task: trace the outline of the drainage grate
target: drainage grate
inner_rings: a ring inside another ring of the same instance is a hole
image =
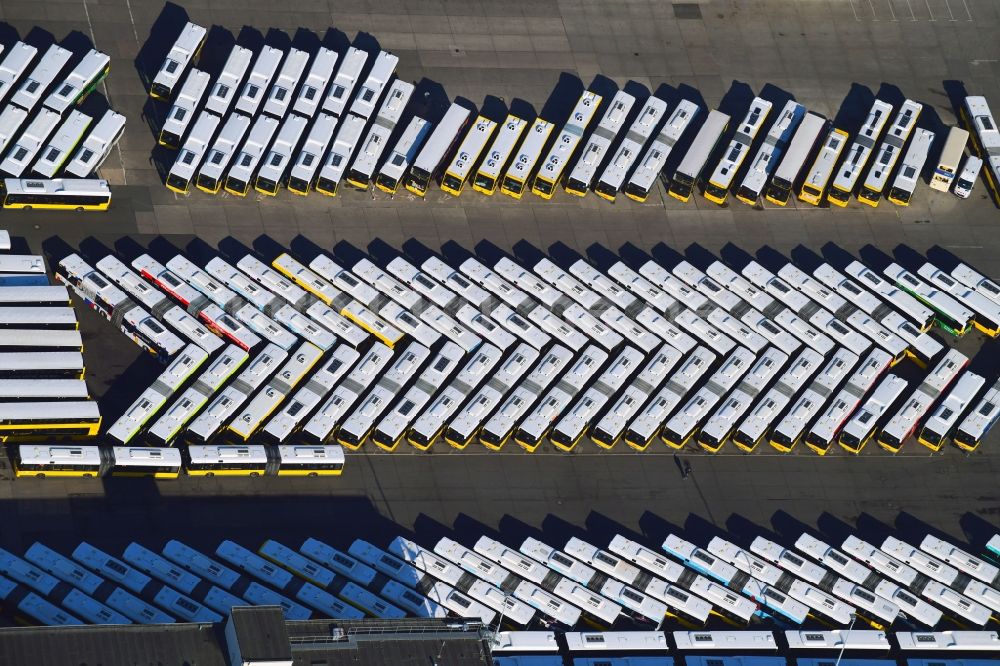
[[[696,3],[674,3],[673,7],[675,18],[680,19],[702,19],[702,14],[700,5]]]

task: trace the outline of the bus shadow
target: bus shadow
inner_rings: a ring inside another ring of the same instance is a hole
[[[985,545],[991,538],[1000,533],[1000,527],[991,523],[980,516],[971,512],[967,512],[962,514],[959,520],[959,524],[968,543],[974,547],[981,550],[985,548]],[[996,560],[996,555],[992,557]]]
[[[833,118],[833,126],[846,132],[852,137],[857,133],[865,119],[869,110],[876,99],[875,94],[868,87],[858,83],[852,83],[850,88]]]
[[[187,11],[181,6],[172,2],[166,2],[160,13],[152,25],[145,41],[140,48],[134,61],[135,68],[147,92],[155,75],[184,26],[190,20]]]

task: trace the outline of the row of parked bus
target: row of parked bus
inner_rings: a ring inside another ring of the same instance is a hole
[[[225,539],[209,555],[172,538],[157,552],[133,541],[118,558],[84,541],[67,557],[37,542],[20,557],[0,548],[0,599],[26,612],[16,600],[32,599],[31,609],[48,608],[48,615],[32,617],[42,624],[220,622],[236,606],[280,605],[290,621],[321,617],[336,619],[456,618],[515,631],[493,636],[493,647],[514,653],[529,649],[556,649],[554,635],[530,631],[543,628],[569,632],[585,623],[602,629],[659,629],[666,622],[699,629],[717,620],[742,629],[762,623],[791,628],[788,647],[796,647],[794,636],[816,649],[841,647],[846,640],[879,649],[890,627],[932,631],[954,626],[979,629],[1000,616],[997,565],[928,534],[917,549],[890,535],[879,548],[851,534],[838,551],[809,533],[800,535],[791,550],[759,535],[745,549],[717,535],[704,550],[675,534],[667,535],[659,553],[619,533],[604,550],[573,536],[560,551],[531,536],[516,550],[483,535],[471,548],[444,536],[430,549],[398,536],[384,549],[360,538],[342,550],[310,536],[296,548],[268,538],[255,551]],[[753,632],[734,632],[721,644],[698,638],[698,647],[714,650],[744,650],[738,636],[754,636]],[[992,636],[992,643],[969,642],[963,649],[1000,649],[995,632],[958,631],[956,637]],[[757,650],[777,650],[770,633],[762,632]],[[812,629],[823,625],[839,629],[823,637]],[[854,629],[859,619],[875,631]],[[543,635],[550,647],[537,642]]]
[[[890,634],[868,630],[846,632],[789,630],[774,632],[749,630],[745,631],[620,631],[588,632],[510,631],[496,634],[491,647],[493,666],[831,666],[838,663],[848,666],[982,666],[996,664],[999,649],[996,631],[897,632]]]
[[[361,77],[370,55],[351,46],[343,57],[324,47],[312,55],[294,48],[285,53],[268,45],[255,55],[237,44],[214,84],[207,73],[192,67],[181,86],[180,80],[202,46],[206,29],[188,22],[152,85],[151,96],[174,100],[160,133],[160,144],[181,149],[165,181],[168,188],[185,194],[193,184],[209,193],[247,194],[250,188],[273,197],[282,185],[302,196],[312,190],[335,196],[342,181],[364,191],[373,186],[393,195],[401,185],[421,198],[436,181],[447,194],[459,196],[467,183],[486,196],[499,191],[519,200],[526,190],[548,200],[561,184],[569,195],[583,196],[590,190],[613,203],[620,192],[643,202],[658,180],[670,181],[669,194],[685,202],[699,186],[708,200],[722,205],[731,189],[737,198],[753,206],[762,198],[784,206],[795,189],[804,203],[845,206],[855,191],[860,202],[876,207],[883,195],[899,205],[908,205],[932,148],[935,133],[915,127],[923,105],[907,99],[894,114],[892,105],[877,99],[849,149],[849,133],[791,100],[772,115],[773,102],[755,97],[736,131],[727,133],[732,117],[718,110],[707,112],[690,100],[681,100],[668,115],[668,103],[652,95],[640,106],[633,95],[620,90],[607,102],[597,92],[585,91],[557,133],[555,122],[510,114],[504,119],[487,117],[454,102],[435,125],[406,108],[414,86],[401,80],[391,81],[399,58],[386,52],[377,54],[366,78]],[[953,127],[932,184],[946,192],[955,180],[955,194],[968,198],[983,161],[973,156],[958,173],[969,132]],[[984,97],[966,99],[966,124],[975,129],[981,153],[996,142],[982,139],[984,130],[997,134]],[[687,133],[693,135],[683,157],[671,160],[671,152]],[[987,180],[994,192],[999,166],[992,162]],[[715,161],[721,138],[731,133],[732,139]],[[862,181],[871,156],[876,158]],[[666,174],[668,159],[676,169]]]
[[[440,256],[412,240],[401,251],[374,243],[369,256],[344,243],[305,262],[283,252],[268,265],[250,253],[233,264],[217,256],[200,268],[181,255],[163,264],[144,254],[130,267],[112,255],[99,260],[100,273],[75,254],[60,261],[56,275],[168,364],[166,370],[106,433],[112,445],[234,442],[283,444],[300,439],[358,449],[366,439],[391,452],[404,440],[423,451],[441,438],[460,450],[475,440],[496,451],[511,438],[531,453],[547,439],[559,450],[571,451],[585,434],[605,449],[621,440],[644,451],[657,436],[672,449],[691,443],[715,453],[729,440],[748,453],[766,439],[777,451],[790,452],[800,440],[821,455],[836,445],[858,454],[874,435],[882,448],[896,453],[911,434],[935,452],[949,442],[973,451],[994,422],[998,388],[965,368],[970,359],[927,334],[932,325],[959,336],[974,327],[995,338],[1000,332],[1000,287],[962,263],[947,273],[927,261],[913,273],[892,262],[879,274],[855,260],[838,269],[826,262],[805,270],[790,261],[773,272],[754,260],[736,267],[710,257],[697,263],[659,251],[659,260],[629,246],[619,256],[605,250],[586,259],[564,246],[554,246],[551,257],[522,244],[512,256],[484,242],[474,255],[451,243]],[[889,368],[909,357],[930,372],[914,387]]]
[[[30,176],[52,180],[61,174],[70,180],[87,178],[99,168],[122,133],[125,125],[125,117],[109,109],[98,121],[76,108],[103,80],[111,68],[109,55],[92,49],[80,58],[56,43],[41,52],[34,46],[18,40],[0,59],[0,171],[16,180]],[[11,201],[5,203],[5,207],[22,207]],[[31,205],[32,201],[21,201],[22,205]]]
[[[0,254],[0,438],[4,441],[29,441],[45,437],[96,436],[102,421],[97,402],[91,399],[84,377],[83,345],[76,314],[67,289],[60,285],[50,285],[42,256],[10,254],[9,237]]]

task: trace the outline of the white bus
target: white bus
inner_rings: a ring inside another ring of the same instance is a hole
[[[583,197],[591,186],[610,147],[623,127],[635,101],[634,97],[620,90],[615,95],[597,126],[594,130],[566,181],[565,188],[568,193]]]
[[[208,146],[214,135],[220,121],[218,117],[211,113],[203,111],[199,116],[185,142],[167,176],[165,183],[167,188],[180,194],[187,194],[190,188],[191,182],[199,168]]]
[[[722,158],[705,185],[704,194],[707,199],[720,205],[724,203],[728,195],[728,191],[737,172],[740,168],[759,132],[770,112],[773,104],[757,96],[752,102],[736,133],[724,153]]]
[[[286,187],[293,193],[304,196],[308,194],[315,181],[315,177],[323,158],[332,139],[334,130],[337,124],[337,118],[322,111],[314,122],[301,148],[296,155],[295,162],[291,167]]]
[[[30,164],[41,149],[43,144],[55,130],[61,118],[56,112],[43,108],[39,112],[8,151],[0,165],[0,170],[14,177],[19,177],[24,174]]]
[[[808,111],[803,118],[779,164],[765,192],[765,198],[772,203],[782,206],[786,205],[799,175],[802,171],[809,156],[812,152],[821,133],[828,125],[828,121],[816,114]]]
[[[569,451],[573,449],[604,408],[618,393],[621,388],[637,371],[644,358],[644,354],[631,346],[626,346],[608,366],[592,385],[588,387],[576,401],[567,407],[565,414],[553,426],[549,438],[553,445],[560,450]]]
[[[863,203],[876,207],[884,189],[888,183],[889,176],[896,164],[923,108],[922,104],[907,99],[902,105],[894,118],[885,138],[877,151],[876,159],[868,173],[866,179],[858,193],[858,199]]]
[[[67,161],[93,120],[90,116],[74,109],[56,130],[51,139],[41,151],[37,161],[33,164],[33,172],[51,180]]]
[[[844,159],[838,166],[837,172],[827,196],[827,202],[841,207],[846,206],[860,176],[872,154],[893,109],[892,105],[877,99],[871,108],[865,121],[855,138]]]
[[[196,185],[200,189],[211,194],[215,194],[221,189],[225,174],[235,155],[237,149],[243,141],[251,122],[250,118],[242,114],[230,114],[207,154],[203,164],[199,170]]]
[[[380,51],[375,60],[365,80],[359,88],[351,103],[350,112],[367,120],[371,117],[379,103],[384,89],[392,77],[399,60],[397,56],[385,51]]]
[[[54,82],[71,58],[72,53],[56,44],[52,44],[24,80],[11,98],[11,103],[16,104],[30,113],[38,103],[41,98]],[[57,114],[62,114],[56,109]]]
[[[226,563],[247,574],[261,581],[270,585],[278,591],[285,591],[292,582],[292,574],[288,571],[271,563],[249,550],[230,540],[223,540],[216,549],[215,554]]]
[[[800,200],[815,206],[820,204],[841,154],[846,146],[849,136],[847,132],[837,128],[831,127],[811,167],[807,172],[798,195]]]
[[[253,58],[253,53],[248,49],[234,44],[220,73],[212,87],[204,107],[222,117],[227,114]]]
[[[158,143],[172,149],[180,148],[184,136],[209,86],[210,77],[206,72],[193,68],[187,77],[173,104],[167,113],[159,134]]]
[[[367,61],[368,54],[354,47],[349,47],[340,64],[337,73],[328,90],[322,105],[322,110],[338,118],[342,115],[349,101],[352,97],[359,76]]]
[[[522,418],[535,403],[543,392],[570,363],[573,359],[574,354],[561,345],[553,345],[545,354],[529,375],[520,382],[483,426],[478,435],[482,444],[493,451],[502,448]],[[540,413],[538,422],[544,425],[544,416]]]
[[[124,587],[139,595],[152,581],[150,577],[140,572],[118,559],[113,557],[83,541],[71,553],[72,558],[93,572]]]
[[[670,378],[667,383],[629,424],[624,434],[625,441],[631,447],[641,451],[646,449],[654,437],[661,432],[662,426],[680,402],[694,386],[712,367],[717,357],[714,353],[702,346],[698,346]]]
[[[345,420],[336,433],[338,444],[353,450],[358,449],[375,426],[378,418],[402,392],[404,387],[409,384],[423,366],[430,355],[430,349],[414,341],[396,358],[387,371],[383,373],[371,391]]]
[[[644,153],[639,163],[624,189],[625,194],[636,201],[644,202],[658,179],[673,149],[693,120],[702,111],[698,105],[688,100],[681,100],[675,108],[656,137]]]
[[[539,355],[537,351],[525,343],[519,343],[500,367],[487,382],[465,405],[460,413],[451,419],[444,431],[444,438],[452,446],[459,449],[464,449],[476,435],[484,421],[489,417],[494,407],[520,382]],[[484,345],[479,352],[486,350]]]
[[[888,200],[895,204],[902,206],[908,205],[913,195],[931,149],[935,139],[935,133],[922,128],[916,128],[914,137],[903,159],[902,165],[893,182],[887,196]]]
[[[286,619],[291,620],[309,620],[312,616],[312,611],[282,595],[256,582],[251,582],[241,594],[251,605],[265,605],[280,606]]]
[[[906,382],[898,376],[891,374],[884,378],[867,399],[859,410],[849,419],[838,437],[838,441],[845,450],[855,454],[859,453],[872,435],[880,419],[884,417],[903,394],[906,388]]]
[[[261,445],[201,445],[189,444],[184,451],[185,470],[189,476],[259,476],[265,474],[269,463],[267,449]]]
[[[250,131],[232,165],[226,178],[224,187],[225,191],[237,196],[245,196],[249,190],[258,166],[274,135],[278,129],[279,124],[276,119],[261,114],[254,122]]]
[[[291,162],[294,153],[305,130],[308,120],[294,113],[285,119],[268,153],[263,160],[255,180],[254,188],[257,192],[269,196],[276,195]]]
[[[973,408],[966,413],[963,419],[959,422],[952,435],[952,442],[959,448],[970,453],[975,450],[985,435],[989,432],[1000,416],[1000,381],[990,388]]]
[[[375,570],[357,559],[314,538],[307,538],[298,550],[303,554],[333,571],[361,585],[367,586],[372,583],[376,575]]]
[[[35,377],[53,377],[73,379],[82,379],[85,373],[82,356],[79,352],[33,352],[27,353],[14,352],[10,353],[0,353],[0,378],[7,379],[25,379]]]
[[[381,161],[382,156],[406,105],[414,90],[414,86],[406,81],[396,79],[390,88],[375,119],[361,143],[359,152],[346,174],[346,181],[354,187],[367,190],[371,183],[377,166]]]
[[[231,304],[235,305],[236,293],[222,285],[181,255],[176,255],[167,262],[166,267],[172,272],[204,295],[221,308],[226,308]]]
[[[110,58],[107,54],[91,49],[49,96],[45,100],[44,105],[62,115],[69,107],[82,101],[104,78],[110,69]]]
[[[471,110],[453,102],[417,154],[403,181],[407,190],[420,197],[425,196],[431,180],[435,178],[444,166],[444,160],[451,152],[453,147],[463,133],[471,115]]]
[[[938,558],[973,578],[991,585],[996,585],[1000,572],[1000,568],[968,553],[928,533],[921,542],[920,549],[929,554]]]
[[[529,180],[554,127],[553,123],[537,118],[532,124],[517,154],[503,176],[500,188],[500,192],[519,200],[522,197]]]
[[[329,196],[335,196],[361,139],[366,123],[365,118],[349,113],[342,120],[339,125],[336,136],[327,155],[324,160],[315,184],[316,191]]]
[[[737,198],[749,205],[755,205],[767,184],[768,180],[784,150],[806,112],[805,106],[789,100],[769,130],[760,148],[751,163],[748,172],[736,193]],[[811,149],[812,143],[807,148]]]
[[[221,391],[187,428],[185,438],[192,442],[203,443],[210,441],[231,417],[250,397],[260,387],[276,372],[280,364],[287,358],[288,353],[270,342],[261,352],[254,357],[240,375]]]
[[[85,178],[97,171],[105,161],[111,150],[117,143],[123,133],[125,125],[125,117],[109,109],[96,124],[84,140],[75,154],[65,167],[65,175]]]
[[[314,56],[309,70],[306,75],[291,111],[309,119],[313,118],[326,96],[326,91],[334,72],[339,55],[334,51],[325,47],[320,47]]]
[[[7,147],[10,143],[18,134],[28,115],[24,110],[12,105],[6,105],[0,115],[0,154],[6,151]]]
[[[135,542],[131,542],[123,551],[123,559],[138,570],[150,576],[176,588],[186,594],[190,594],[203,581],[199,576],[177,567],[167,559]]]
[[[490,197],[495,192],[502,173],[510,162],[511,156],[527,126],[529,122],[509,113],[501,126],[472,182],[473,189]]]
[[[949,130],[930,184],[930,188],[944,192],[948,192],[957,173],[958,167],[964,155],[969,137],[969,132],[961,127],[953,126]]]
[[[151,84],[149,93],[151,97],[163,100],[169,100],[175,87],[191,62],[197,59],[207,34],[207,30],[201,26],[188,22],[182,30],[159,69]]]
[[[283,52],[278,49],[265,45],[257,55],[243,88],[235,103],[235,110],[245,114],[251,118],[256,116],[272,80],[284,56]]]
[[[895,263],[891,263],[883,271],[884,275],[892,280],[896,285],[916,298],[931,308],[934,314],[934,321],[943,329],[956,336],[962,336],[971,328],[975,314],[948,294],[929,285]]]
[[[466,364],[455,376],[451,383],[438,394],[433,401],[415,420],[406,435],[409,443],[419,450],[426,450],[431,446],[444,427],[471,392],[487,379],[495,366],[501,360],[502,352],[492,344],[487,343],[480,346]]]
[[[686,203],[696,187],[709,158],[713,152],[726,129],[731,117],[717,110],[711,110],[673,176],[668,191],[671,196]]]
[[[310,57],[308,53],[292,47],[285,57],[280,69],[268,93],[262,112],[280,120],[284,119],[292,103],[295,91],[304,73]]]
[[[468,177],[479,164],[480,158],[497,126],[496,122],[480,115],[474,121],[459,146],[450,164],[445,170],[441,180],[441,189],[454,196],[459,196]]]
[[[532,192],[544,199],[549,199],[553,196],[556,186],[560,181],[564,171],[572,159],[590,123],[602,102],[602,96],[589,91],[584,91],[542,163],[532,183]]]
[[[598,446],[608,449],[614,446],[634,416],[645,404],[648,398],[664,384],[672,379],[670,373],[683,357],[683,353],[665,344],[646,364],[610,407],[590,430],[590,437]]]
[[[991,299],[974,289],[966,286],[928,262],[923,264],[917,271],[918,275],[928,281],[931,285],[940,289],[951,296],[961,304],[972,310],[974,314],[973,323],[979,331],[991,337],[995,337],[1000,334],[1000,306]]]
[[[650,96],[645,103],[630,127],[618,149],[603,171],[594,187],[595,194],[614,203],[618,192],[622,187],[633,166],[639,158],[641,152],[666,112],[667,106],[666,102],[654,96]]]
[[[30,64],[37,54],[37,49],[19,40],[9,50],[0,65],[0,103],[4,102],[17,83],[25,74]]]
[[[327,588],[333,583],[335,576],[332,571],[290,548],[272,539],[268,539],[258,548],[258,554],[303,579],[313,583],[323,588]]]
[[[431,132],[433,126],[427,120],[414,116],[401,135],[392,151],[381,167],[375,179],[375,185],[381,190],[391,195],[395,194],[404,175],[422,147],[424,141]]]
[[[163,556],[182,568],[227,590],[231,590],[239,580],[239,574],[235,571],[177,540],[172,539],[165,544],[162,550]]]
[[[922,333],[928,331],[934,321],[934,311],[910,293],[894,286],[891,282],[885,280],[858,261],[852,261],[845,269],[847,275],[856,278],[860,284],[870,289],[879,296],[898,312],[912,321]]]

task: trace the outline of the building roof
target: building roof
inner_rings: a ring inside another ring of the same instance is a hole
[[[262,606],[258,607],[241,607],[232,609],[231,619],[241,654],[245,661],[287,661],[291,659],[291,649],[281,606]]]

